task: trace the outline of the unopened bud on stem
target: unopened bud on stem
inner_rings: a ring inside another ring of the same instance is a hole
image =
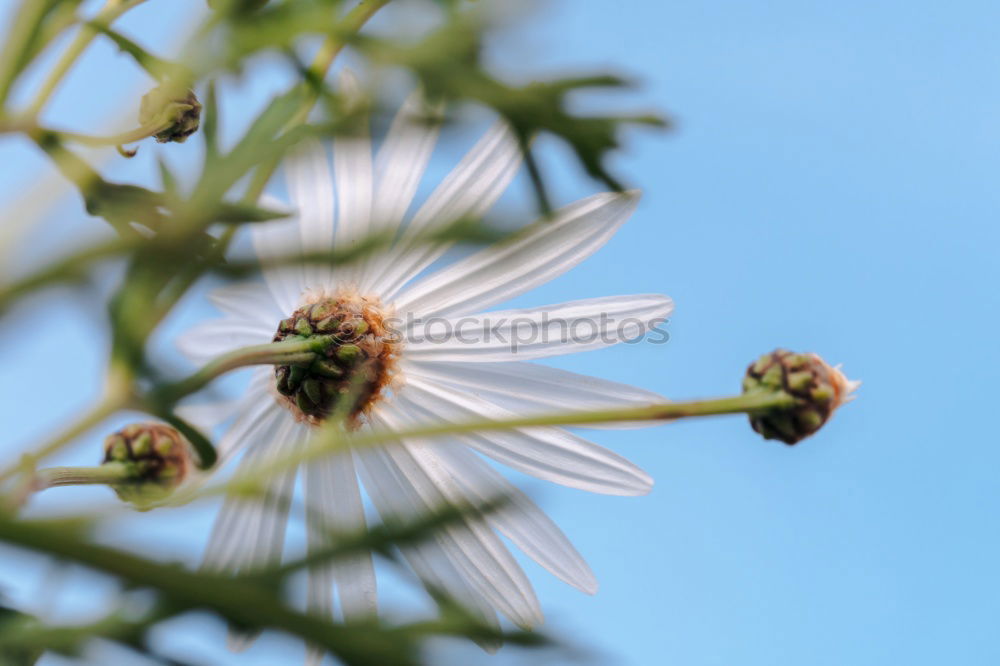
[[[750,422],[755,431],[767,439],[775,439],[793,445],[815,433],[823,426],[837,408],[853,398],[852,394],[861,383],[848,380],[838,367],[832,367],[815,354],[803,354],[780,349],[761,357],[749,367],[743,382],[743,394],[782,392],[796,399],[792,406],[750,413]]]
[[[122,466],[129,471],[127,479],[111,484],[120,498],[125,501],[140,505],[165,498],[189,475],[196,466],[193,449],[187,439],[171,426],[154,423],[132,424],[105,439],[104,466]]]
[[[184,90],[167,83],[152,90],[142,98],[139,113],[139,121],[142,126],[162,126],[165,127],[153,135],[158,142],[183,142],[199,128],[202,106],[192,90]]]

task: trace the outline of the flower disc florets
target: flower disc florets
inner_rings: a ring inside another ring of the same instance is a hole
[[[138,423],[130,425],[106,438],[104,450],[104,464],[119,463],[127,466],[130,472],[129,479],[125,482],[113,484],[114,489],[122,500],[140,504],[165,497],[190,474],[195,465],[195,455],[192,447],[186,438],[170,426],[154,423]]]
[[[813,434],[825,424],[835,409],[852,398],[851,394],[860,383],[848,380],[838,368],[831,367],[816,354],[803,354],[780,349],[762,356],[748,368],[743,384],[744,393],[759,391],[782,391],[794,397],[797,401],[790,407],[751,415],[750,419],[753,429],[767,439],[776,439],[792,445]]]
[[[376,300],[346,293],[330,296],[323,295],[308,302],[281,322],[272,341],[305,340],[318,337],[327,338],[330,342],[311,362],[275,366],[276,388],[282,402],[299,417],[315,426],[334,414],[342,416],[350,427],[356,426],[360,417],[380,398],[392,379],[399,345],[386,323],[383,311]]]

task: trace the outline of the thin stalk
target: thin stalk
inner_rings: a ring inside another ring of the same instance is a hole
[[[114,413],[128,406],[131,397],[130,393],[113,390],[109,390],[102,401],[67,428],[60,432],[50,440],[28,453],[24,454],[18,462],[0,471],[0,481],[5,481],[21,471],[32,472],[39,461],[55,453],[65,446],[92,429]]]
[[[174,120],[164,120],[142,126],[132,130],[109,136],[96,136],[64,131],[55,132],[63,139],[88,146],[96,147],[107,146],[119,146],[124,144],[137,142],[170,128],[174,124]]]
[[[374,430],[361,434],[347,435],[336,424],[325,426],[312,441],[295,448],[294,454],[271,460],[248,470],[221,487],[206,489],[206,495],[250,487],[280,472],[293,469],[307,461],[324,457],[346,448],[365,448],[403,440],[432,438],[476,432],[499,431],[523,428],[559,426],[581,426],[605,423],[647,421],[671,421],[683,418],[744,413],[752,414],[790,407],[796,404],[796,398],[786,393],[761,391],[723,398],[656,404],[645,406],[581,412],[561,412],[503,419],[485,419],[465,421],[460,423],[438,423],[402,431]]]
[[[99,32],[95,27],[86,24],[81,26],[80,30],[49,74],[32,103],[27,110],[27,114],[31,116],[37,116],[69,70]],[[95,19],[99,23],[109,24],[126,12],[147,0],[108,0]]]
[[[582,412],[566,412],[499,420],[485,419],[454,424],[444,423],[412,429],[399,434],[373,432],[351,438],[351,446],[362,447],[380,443],[390,439],[441,437],[445,435],[532,427],[588,425],[617,422],[644,421],[670,421],[682,418],[744,413],[752,413],[790,407],[795,404],[796,398],[784,392],[756,392],[736,396],[686,402],[666,403],[647,406]]]
[[[122,463],[108,463],[100,466],[78,467],[52,467],[37,471],[34,486],[36,491],[54,487],[76,485],[112,484],[127,480],[133,476],[133,471],[126,465]]]
[[[329,339],[318,337],[302,341],[294,340],[244,347],[222,355],[214,359],[193,374],[160,390],[157,395],[160,399],[177,399],[199,390],[221,375],[237,368],[254,365],[306,363],[314,359],[316,354],[325,350],[331,344]]]

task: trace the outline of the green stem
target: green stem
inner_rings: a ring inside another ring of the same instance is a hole
[[[130,398],[130,393],[111,388],[102,401],[74,423],[59,433],[46,443],[28,453],[24,454],[19,461],[0,472],[0,481],[6,480],[18,473],[23,471],[31,473],[39,461],[55,453],[65,446],[92,429],[114,413],[128,406]],[[119,383],[109,379],[112,388]]]
[[[159,121],[125,132],[109,136],[94,136],[64,131],[56,132],[62,139],[89,146],[118,146],[124,144],[137,142],[170,128],[175,123],[171,120],[159,120]]]
[[[567,412],[499,420],[486,419],[455,424],[442,423],[409,430],[395,438],[422,438],[481,431],[502,430],[530,427],[588,425],[617,422],[642,421],[668,421],[682,418],[743,413],[754,413],[793,406],[797,399],[784,392],[757,392],[722,398],[585,412]],[[373,433],[352,439],[352,446],[364,446],[386,440],[384,434]]]
[[[18,521],[0,513],[0,541],[77,563],[112,575],[132,586],[147,587],[157,590],[165,600],[183,608],[211,610],[244,627],[277,629],[324,647],[348,665],[401,663],[410,664],[416,662],[405,658],[406,651],[414,648],[404,630],[383,629],[359,624],[351,626],[338,625],[289,608],[280,598],[258,583],[248,579],[232,579],[214,575],[190,572],[179,566],[158,562],[109,547],[92,544],[63,529],[26,521]]]
[[[127,480],[133,476],[133,472],[124,463],[108,463],[100,466],[82,467],[53,467],[40,470],[36,473],[35,490],[42,490],[53,487],[75,485],[111,484]]]
[[[49,74],[27,111],[29,116],[36,116],[42,109],[68,71],[100,31],[88,24],[81,26],[80,30]],[[106,4],[94,20],[108,25],[123,14],[146,0],[107,0]]]
[[[399,433],[373,431],[350,438],[351,447],[365,447],[396,440],[430,438],[463,433],[552,426],[580,426],[619,422],[652,421],[670,421],[682,418],[744,413],[754,413],[789,407],[795,404],[796,398],[784,392],[755,392],[729,397],[694,401],[657,404],[646,406],[579,412],[563,412],[499,420],[485,419],[453,423],[439,423],[415,428]],[[321,455],[325,438],[320,438],[316,446],[307,448],[304,453],[311,454],[314,448]]]
[[[485,419],[465,421],[460,423],[438,423],[402,431],[374,430],[348,437],[336,424],[325,426],[311,442],[296,449],[294,454],[273,460],[239,475],[227,484],[210,492],[221,492],[233,488],[237,489],[263,481],[282,471],[294,469],[305,462],[330,455],[345,448],[364,448],[408,439],[423,439],[476,432],[509,430],[523,428],[559,426],[582,426],[606,423],[648,421],[670,421],[682,418],[744,413],[751,414],[792,407],[798,399],[786,393],[760,391],[722,398],[583,412],[561,412],[503,419]]]
[[[143,408],[170,424],[188,439],[198,454],[198,466],[202,469],[210,469],[217,462],[217,452],[211,442],[197,429],[178,416],[174,411],[177,402],[186,396],[199,390],[221,375],[237,368],[255,365],[308,363],[332,344],[332,339],[327,337],[316,337],[306,340],[294,340],[244,347],[215,358],[200,369],[182,380],[156,388],[141,400]]]
[[[315,354],[324,351],[332,343],[329,338],[315,337],[305,340],[294,340],[250,346],[238,349],[215,358],[190,376],[160,389],[156,395],[157,400],[173,401],[199,390],[218,377],[227,372],[242,367],[255,365],[307,363],[315,358]]]

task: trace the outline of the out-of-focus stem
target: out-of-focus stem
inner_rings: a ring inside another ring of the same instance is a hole
[[[173,123],[170,119],[139,127],[133,130],[110,136],[94,136],[72,132],[60,131],[56,133],[64,139],[87,146],[114,146],[136,142],[154,135],[171,127]]]
[[[350,665],[398,663],[398,641],[409,638],[404,630],[381,630],[361,624],[346,627],[290,608],[270,589],[245,577],[239,580],[217,575],[192,572],[173,564],[159,562],[120,550],[88,542],[65,530],[34,522],[16,520],[0,512],[0,541],[70,561],[115,576],[127,584],[157,590],[165,600],[187,608],[211,610],[243,626],[276,629],[323,647],[343,662]]]
[[[0,474],[0,481],[7,480],[21,471],[32,472],[39,461],[55,453],[82,435],[86,433],[116,412],[128,406],[131,396],[129,392],[110,388],[106,394],[103,400],[75,422],[48,441],[30,452],[23,455],[19,462],[4,469]],[[113,387],[118,382],[110,382]]]
[[[113,257],[128,251],[138,244],[135,239],[116,238],[88,248],[47,265],[36,273],[29,274],[21,279],[0,287],[0,313],[18,298],[35,290],[65,280],[82,276],[87,268],[96,261]]]
[[[86,49],[99,31],[91,25],[86,24],[81,26],[80,30],[65,51],[47,77],[32,103],[27,110],[28,115],[35,116],[40,112],[63,78],[79,57]],[[95,20],[100,23],[109,24],[126,12],[147,0],[107,0],[106,4],[97,16]]]
[[[315,81],[323,80],[332,64],[347,43],[342,34],[355,34],[383,7],[392,0],[363,0],[344,17],[343,30],[336,35],[330,35],[324,41],[308,69],[309,78]],[[244,195],[243,200],[249,202],[255,202],[260,196],[278,165],[278,160],[271,160],[258,166]],[[318,99],[318,92],[311,90],[296,113],[285,126],[285,131],[304,122]]]

